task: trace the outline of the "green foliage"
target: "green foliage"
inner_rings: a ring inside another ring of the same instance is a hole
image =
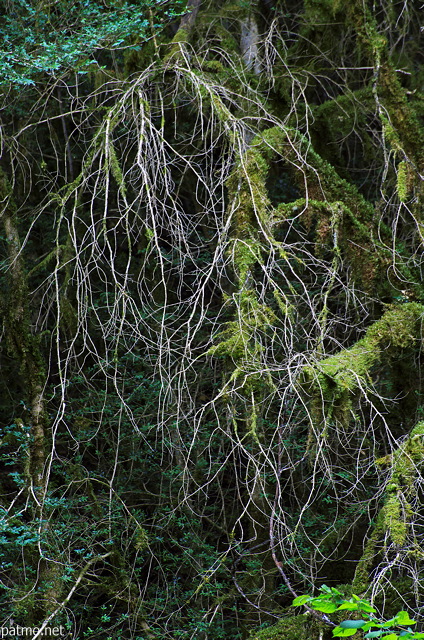
[[[141,43],[163,29],[166,23],[180,15],[184,10],[183,0],[171,0],[165,3],[154,0],[111,0],[107,3],[94,0],[83,2],[72,0],[60,0],[54,3],[46,2],[33,3],[26,0],[15,0],[3,6],[0,16],[0,72],[2,84],[31,85],[35,83],[39,74],[44,73],[54,76],[72,69],[78,73],[86,73],[91,66],[98,66],[96,55],[100,49],[119,50],[124,48],[139,49]]]
[[[340,638],[354,636],[358,630],[363,632],[365,638],[380,638],[384,640],[396,640],[401,637],[410,640],[416,640],[424,638],[424,633],[411,631],[410,625],[416,624],[406,611],[399,611],[391,620],[383,621],[370,614],[377,612],[368,600],[353,595],[348,599],[338,590],[324,585],[320,588],[321,594],[316,597],[306,595],[298,596],[293,600],[292,605],[297,606],[305,605],[317,611],[325,613],[333,613],[337,611],[353,611],[360,612],[364,619],[350,619],[341,621],[332,631],[334,637]],[[406,629],[396,631],[397,627],[407,627]]]

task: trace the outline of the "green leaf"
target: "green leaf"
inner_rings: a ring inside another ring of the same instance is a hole
[[[396,617],[389,620],[388,620],[380,625],[378,625],[382,628],[388,628],[393,627],[396,623],[397,625],[397,619]]]
[[[382,640],[398,640],[398,636],[399,637],[396,633],[392,633],[388,635],[384,635],[382,638]]]
[[[328,585],[323,584],[320,588],[320,590],[326,593],[330,594],[332,593],[332,589],[327,586]]]
[[[377,631],[374,631],[370,632],[365,635],[365,638],[376,638],[381,636],[383,632],[381,629]]]
[[[401,625],[405,625],[416,624],[416,621],[412,620],[409,616],[408,612],[406,611],[400,611],[395,615],[396,624]]]
[[[346,620],[342,622],[341,621],[340,626],[341,628],[350,629],[358,629],[363,627],[366,623],[366,621],[362,620]]]
[[[361,600],[358,604],[358,608],[363,611],[369,613],[373,613],[377,610],[373,607],[366,601]]]
[[[304,604],[308,602],[312,599],[312,596],[306,595],[302,595],[295,598],[292,603],[292,606],[299,606]]]
[[[313,598],[309,603],[312,608],[318,611],[326,613],[331,613],[337,610],[337,605],[322,598]]]
[[[345,629],[340,626],[338,626],[333,629],[333,637],[348,637],[354,635],[357,631],[357,629]]]
[[[337,610],[358,610],[359,606],[359,603],[353,602],[345,602],[337,608],[339,609]]]
[[[382,625],[378,624],[376,620],[370,620],[364,626],[362,630],[364,631],[364,632],[369,630],[373,627],[380,629]]]

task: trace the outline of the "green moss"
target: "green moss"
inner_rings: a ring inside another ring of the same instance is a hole
[[[391,146],[396,150],[403,149],[409,157],[413,159],[416,166],[422,166],[424,151],[424,129],[420,123],[418,117],[408,100],[406,90],[402,85],[395,67],[388,60],[389,55],[387,39],[381,35],[380,30],[375,18],[370,9],[359,0],[346,4],[346,18],[355,29],[363,45],[369,60],[379,71],[373,91],[381,107],[379,111],[386,137]]]
[[[263,250],[269,251],[269,246],[273,241],[271,225],[272,211],[266,185],[269,165],[285,135],[276,127],[257,135],[237,160],[234,169],[226,182],[229,203],[228,210],[231,220],[230,237],[227,250],[236,278],[236,290],[231,299],[234,306],[234,319],[227,323],[224,331],[217,336],[218,342],[207,352],[216,357],[224,357],[233,369],[229,372],[227,385],[237,384],[237,395],[244,398],[244,432],[242,436],[257,442],[261,439],[260,427],[261,421],[259,408],[266,389],[274,389],[270,374],[264,376],[262,337],[276,321],[276,317],[271,309],[259,301],[254,286],[254,267],[262,262]],[[227,124],[234,119],[219,97],[211,94],[216,113],[221,120]],[[237,140],[237,147],[245,146],[245,141]]]
[[[380,320],[376,321],[367,331],[364,338],[360,340],[352,347],[323,360],[313,367],[305,367],[304,372],[304,383],[310,387],[312,394],[317,393],[326,400],[333,401],[348,392],[355,392],[361,381],[369,382],[371,369],[382,357],[389,358],[400,349],[415,345],[420,346],[422,337],[421,322],[424,316],[424,306],[418,303],[407,303],[399,306],[394,305],[387,310]]]
[[[219,41],[222,48],[225,51],[229,54],[239,54],[239,43],[236,37],[227,29],[221,24],[215,23],[213,27],[213,32],[215,36]],[[208,30],[210,30],[210,22],[208,24]],[[210,17],[205,14],[203,14],[208,17],[210,21]]]
[[[366,336],[368,339],[377,341],[381,349],[388,350],[389,355],[394,350],[405,348],[411,346],[420,346],[422,338],[422,321],[424,317],[424,305],[414,302],[401,305],[394,305],[390,306],[381,319],[375,322],[367,331]]]
[[[230,243],[229,252],[232,258],[235,271],[240,283],[245,284],[251,269],[257,262],[261,263],[261,258],[260,254],[261,250],[261,245],[256,239],[246,240],[235,239]]]
[[[222,73],[226,70],[224,66],[220,61],[216,60],[210,60],[202,63],[202,70],[207,72],[214,73]]]
[[[139,526],[137,526],[135,533],[135,540],[134,544],[135,548],[139,551],[145,550],[149,545],[149,540],[148,535],[146,531],[143,527]]]
[[[390,465],[391,469],[391,475],[386,488],[387,499],[382,510],[385,530],[388,531],[394,544],[401,546],[405,544],[408,530],[408,523],[412,515],[412,508],[408,499],[416,493],[415,482],[419,473],[419,468],[424,460],[424,422],[419,422],[411,432],[407,440],[390,456],[376,460],[377,466]]]
[[[384,537],[384,532],[383,515],[381,510],[377,517],[372,533],[365,546],[364,552],[357,565],[352,585],[352,591],[355,593],[363,593],[368,589],[370,581],[370,571],[378,551],[377,547],[382,537]]]
[[[294,305],[290,303],[288,299],[285,294],[275,289],[273,293],[274,298],[283,317],[291,317],[294,315],[295,309]]]
[[[406,162],[403,161],[399,163],[397,171],[397,191],[400,202],[406,202],[408,195],[408,175]]]
[[[375,149],[373,137],[368,133],[367,123],[374,113],[375,109],[375,98],[372,93],[372,88],[368,86],[354,91],[344,93],[313,108],[314,120],[311,124],[310,135],[315,149],[321,157],[337,166],[337,170],[340,176],[348,180],[352,178],[350,171],[346,166],[344,155],[355,135],[355,130],[361,128],[361,158],[356,159],[355,166],[367,166],[375,160]],[[352,122],[355,122],[355,129],[352,128]]]
[[[408,528],[408,521],[411,515],[412,511],[410,504],[407,501],[401,502],[398,495],[389,495],[389,496],[382,510],[383,514],[384,529],[389,533],[394,544],[401,546],[405,545]]]
[[[323,23],[332,21],[335,13],[339,7],[339,0],[306,0],[304,4],[304,17],[311,25],[319,25]]]
[[[285,617],[281,619],[275,624],[252,634],[248,640],[317,640],[322,637],[322,625],[317,621],[312,619],[306,614],[302,614],[295,616]]]
[[[395,129],[390,122],[385,116],[381,116],[381,121],[382,119],[384,137],[394,151],[401,152],[402,148],[400,140],[398,135]]]
[[[406,93],[406,89],[401,85],[398,75],[395,70],[389,63],[385,63],[381,69],[379,79],[379,87],[384,106],[390,120],[390,125],[395,133],[394,144],[399,144],[414,161],[417,166],[422,166],[424,154],[424,130],[414,110],[409,103]]]
[[[309,232],[315,228],[316,240],[316,249],[319,254],[334,249],[334,234],[332,230],[335,211],[339,213],[337,241],[343,260],[350,265],[353,278],[364,290],[375,292],[376,283],[380,288],[386,287],[387,279],[386,274],[390,259],[383,245],[391,242],[391,232],[383,227],[375,228],[375,212],[373,206],[360,194],[355,186],[339,176],[332,165],[317,154],[307,139],[295,131],[287,129],[282,132],[286,140],[280,145],[281,153],[286,160],[298,188],[306,196],[291,203],[280,204],[275,211],[275,219],[282,221],[292,216],[299,217]],[[299,157],[303,158],[302,167],[299,169]]]
[[[240,283],[244,283],[248,271],[259,258],[261,247],[261,242],[260,238],[263,233],[270,234],[271,214],[271,208],[266,185],[266,180],[269,168],[269,164],[281,146],[285,136],[284,131],[277,127],[273,127],[254,137],[243,156],[239,160],[234,170],[227,181],[227,185],[232,212],[232,235],[233,239],[231,250],[234,267]]]
[[[181,48],[189,42],[190,30],[184,27],[179,28],[172,40],[169,46],[169,51],[163,58],[163,62],[166,66],[173,58],[181,56]]]
[[[254,339],[255,332],[266,331],[267,327],[276,322],[275,313],[268,307],[259,303],[253,290],[243,290],[233,298],[236,304],[236,319],[227,323],[225,330],[217,336],[220,342],[209,349],[208,354],[223,357],[230,357],[236,362],[242,363],[244,370],[251,369],[252,365],[258,358],[262,348]]]
[[[395,546],[404,547],[407,542],[409,525],[413,512],[410,500],[416,493],[415,482],[419,475],[420,469],[424,461],[424,422],[419,422],[412,430],[406,440],[392,455],[388,455],[376,460],[376,465],[380,467],[389,466],[391,470],[390,477],[386,486],[386,499],[377,517],[373,532],[366,545],[364,553],[357,566],[353,586],[355,591],[362,592],[366,590],[369,585],[369,573],[378,550],[377,546],[385,544],[385,535],[389,534],[390,539]],[[410,555],[418,554],[422,559],[422,550],[411,544]]]
[[[303,369],[300,381],[300,385],[309,397],[311,424],[307,447],[310,456],[314,456],[317,442],[317,427],[321,433],[320,437],[326,437],[328,423],[331,422],[336,429],[348,429],[350,425],[354,401],[362,389],[370,386],[374,366],[384,360],[389,361],[398,355],[400,350],[409,347],[420,348],[422,341],[422,321],[424,317],[424,306],[417,303],[406,303],[406,304],[389,307],[383,316],[370,327],[363,338],[350,348],[322,360],[315,365],[309,365]]]
[[[115,180],[122,195],[126,195],[126,187],[124,178],[120,164],[115,150],[112,144],[109,144],[108,153],[109,167],[112,174]]]
[[[248,332],[240,328],[236,322],[229,322],[224,332],[218,334],[217,338],[221,340],[218,344],[211,347],[208,351],[208,355],[212,355],[216,357],[229,357],[236,361],[247,358],[249,354],[254,355],[250,352],[249,345],[250,336]]]

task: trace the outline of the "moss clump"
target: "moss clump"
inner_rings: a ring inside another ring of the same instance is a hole
[[[230,357],[236,362],[242,363],[245,369],[247,367],[251,369],[252,363],[256,361],[261,351],[261,347],[254,339],[254,334],[259,331],[265,331],[267,327],[276,322],[276,317],[272,310],[268,307],[259,303],[253,290],[244,290],[233,297],[236,304],[236,320],[228,322],[224,331],[219,334],[220,342],[208,350],[209,355]]]
[[[308,390],[312,396],[318,395],[326,401],[333,402],[347,393],[351,394],[356,391],[361,381],[369,382],[371,369],[382,357],[389,358],[400,349],[421,344],[422,336],[422,321],[424,317],[424,306],[418,303],[407,303],[399,306],[394,305],[389,308],[384,315],[369,328],[364,337],[353,346],[323,360],[314,366],[305,367],[303,374],[303,387]]]
[[[379,237],[375,231],[375,211],[371,203],[367,202],[354,185],[339,176],[333,166],[319,155],[313,148],[309,140],[295,130],[285,129],[285,139],[281,147],[281,154],[286,160],[298,189],[305,196],[292,203],[278,205],[275,218],[286,219],[291,215],[299,216],[309,232],[315,226],[317,241],[317,250],[322,253],[325,249],[332,246],[334,235],[331,230],[335,209],[339,212],[340,218],[338,228],[338,245],[345,261],[350,265],[355,281],[366,291],[375,290],[376,283],[386,282],[385,276],[389,263],[385,250],[378,251],[384,244],[374,238]],[[383,240],[389,241],[390,235],[389,229],[384,229]],[[301,168],[298,158],[302,158]]]
[[[217,60],[210,60],[202,63],[202,70],[207,72],[214,73],[223,73],[225,72],[225,68],[223,64],[219,61]]]
[[[360,389],[369,387],[374,366],[384,359],[389,361],[395,357],[401,349],[416,346],[418,349],[422,342],[422,321],[424,317],[424,306],[417,303],[407,303],[390,307],[383,316],[370,327],[363,338],[350,348],[303,369],[300,385],[310,398],[311,428],[308,439],[308,450],[313,456],[316,448],[317,433],[316,428],[320,428],[324,437],[327,432],[327,425],[331,422],[336,429],[349,429],[353,408],[353,402],[356,398]]]
[[[168,53],[163,57],[163,62],[166,66],[174,57],[178,59],[181,55],[181,49],[189,42],[190,30],[184,26],[179,28],[172,40],[170,44],[170,48]]]
[[[394,544],[401,546],[405,544],[408,531],[408,524],[413,513],[412,507],[409,501],[416,493],[415,482],[424,458],[424,422],[419,422],[411,432],[408,438],[392,455],[376,460],[377,466],[391,465],[391,474],[386,489],[387,499],[382,509],[384,528],[389,534]]]
[[[322,625],[317,621],[313,619],[307,614],[302,614],[295,616],[285,617],[279,620],[276,624],[256,632],[249,637],[249,640],[317,640],[322,637]]]
[[[248,280],[248,276],[252,268],[256,263],[261,262],[261,245],[258,240],[254,237],[252,232],[252,238],[241,239],[235,238],[230,242],[229,251],[231,255],[235,272],[240,283],[246,287]]]
[[[281,145],[285,136],[283,130],[274,127],[253,138],[245,154],[240,159],[231,175],[227,181],[227,186],[234,213],[233,214],[232,236],[239,238],[248,238],[256,235],[261,230],[267,231],[269,226],[270,210],[270,202],[266,186],[266,179],[269,168],[269,163]]]
[[[395,69],[389,63],[385,63],[381,69],[379,79],[379,86],[386,110],[390,118],[390,122],[402,147],[406,152],[409,157],[413,159],[416,166],[422,166],[424,141],[424,131],[415,112],[409,103],[404,87],[402,87]]]
[[[409,176],[407,162],[403,161],[399,163],[397,171],[397,191],[400,202],[406,202],[408,195],[411,186]]]
[[[383,508],[384,529],[389,532],[391,539],[395,545],[401,546],[405,545],[408,528],[408,521],[412,512],[411,505],[406,501],[402,503],[400,496],[395,494],[390,494]]]
[[[270,204],[265,183],[270,161],[284,138],[284,133],[280,128],[274,127],[255,137],[243,156],[239,160],[227,183],[232,219],[231,236],[228,250],[237,280],[238,291],[233,297],[236,307],[236,319],[228,323],[225,330],[219,337],[224,339],[209,350],[209,354],[220,356],[229,356],[244,369],[247,362],[257,362],[261,350],[260,346],[255,340],[255,334],[259,331],[265,331],[268,326],[275,322],[275,316],[269,308],[259,302],[250,281],[253,267],[262,260],[261,256],[263,245],[261,240],[265,236],[269,247],[269,239],[273,237],[268,235],[271,213]],[[231,116],[219,101],[216,106],[220,117],[224,119]]]
[[[135,538],[134,543],[135,548],[139,551],[145,550],[149,545],[149,540],[148,535],[145,529],[141,526],[137,526],[134,538]]]
[[[401,162],[398,167],[397,178],[397,191],[400,202],[405,202],[407,198],[407,177],[406,164],[405,162]]]
[[[416,495],[415,482],[420,472],[420,468],[424,460],[424,422],[419,422],[412,430],[404,443],[391,455],[385,456],[376,460],[376,465],[380,467],[390,466],[391,472],[386,488],[386,499],[377,517],[373,532],[367,543],[362,557],[357,566],[353,583],[353,587],[356,592],[363,592],[369,587],[369,571],[378,552],[378,547],[386,544],[385,538],[388,533],[389,538],[396,547],[403,547],[407,544],[407,540],[410,522],[413,515],[413,509],[410,502],[411,498]],[[422,550],[413,542],[409,551],[410,555],[417,555],[422,560]]]

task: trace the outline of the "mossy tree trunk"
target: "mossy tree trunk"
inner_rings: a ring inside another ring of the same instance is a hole
[[[38,593],[35,600],[31,594],[28,598],[28,606],[23,596],[26,623],[36,623],[46,615],[57,602],[61,593],[60,575],[57,571],[58,564],[43,551],[46,533],[48,526],[48,508],[45,503],[47,482],[47,452],[50,447],[49,422],[45,405],[46,365],[39,343],[39,336],[34,335],[31,325],[30,292],[28,286],[22,245],[18,228],[18,216],[11,185],[4,170],[0,170],[0,189],[2,204],[1,217],[7,253],[7,274],[2,302],[4,328],[10,357],[18,364],[17,369],[19,373],[20,402],[25,408],[22,421],[17,415],[14,420],[28,438],[25,448],[29,459],[24,462],[24,471],[23,476],[26,482],[27,504],[37,527],[40,544],[31,546],[32,562],[38,566],[38,577],[34,587]]]

